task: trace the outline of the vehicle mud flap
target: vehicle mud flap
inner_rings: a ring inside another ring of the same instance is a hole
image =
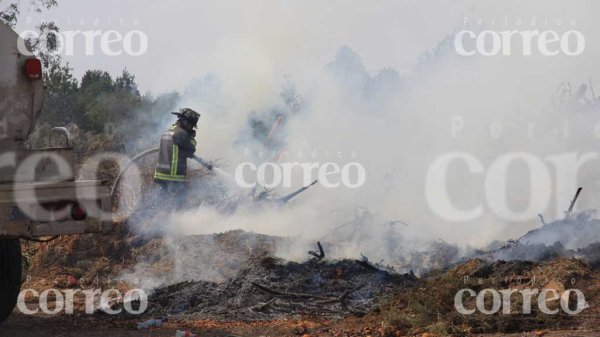
[[[0,239],[0,323],[6,320],[10,315],[15,307],[21,284],[22,266],[22,259],[20,243],[20,239]]]

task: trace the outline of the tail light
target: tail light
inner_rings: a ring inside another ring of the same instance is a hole
[[[42,78],[42,70],[41,61],[38,59],[34,58],[30,58],[25,61],[25,72],[27,77],[31,80],[38,80]]]
[[[72,207],[71,216],[74,220],[79,221],[86,219],[87,215],[87,214],[83,208],[78,204],[76,204]]]

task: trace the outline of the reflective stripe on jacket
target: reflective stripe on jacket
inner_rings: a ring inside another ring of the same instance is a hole
[[[177,125],[173,125],[162,135],[159,150],[158,161],[155,172],[154,178],[159,180],[178,181],[185,181],[187,173],[187,158],[194,156],[196,142],[187,131]]]

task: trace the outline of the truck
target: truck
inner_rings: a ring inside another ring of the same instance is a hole
[[[73,165],[73,150],[67,129],[60,127],[54,129],[50,137],[60,140],[62,144],[49,146],[45,148],[33,148],[27,141],[31,135],[42,110],[44,90],[42,62],[31,53],[21,52],[24,42],[18,34],[7,25],[0,23],[0,323],[6,320],[14,310],[23,279],[21,240],[50,240],[59,236],[89,233],[110,233],[113,227],[110,189],[106,182],[93,180],[76,180]]]

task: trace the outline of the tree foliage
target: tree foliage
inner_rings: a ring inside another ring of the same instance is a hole
[[[17,0],[7,1],[0,0],[0,21],[14,28],[18,20],[19,15],[24,1]],[[29,8],[37,13],[41,13],[43,10],[47,10],[58,5],[57,0],[31,0],[27,1]]]
[[[100,70],[87,70],[79,83],[73,76],[70,68],[64,67],[50,72],[46,84],[45,101],[40,122],[50,126],[66,126],[74,123],[78,129],[86,133],[95,134],[102,134],[111,138],[111,142],[126,144],[131,147],[132,151],[146,149],[154,143],[164,127],[165,120],[172,117],[168,112],[173,111],[181,96],[175,92],[166,93],[155,97],[149,94],[141,95],[134,77],[126,68],[116,77],[111,76],[108,72]]]
[[[75,122],[81,130],[103,133],[118,129],[125,124],[129,124],[138,119],[137,113],[150,108],[157,102],[150,95],[142,96],[139,91],[134,75],[124,69],[122,74],[114,78],[107,71],[97,70],[88,70],[83,76],[80,83],[74,78],[69,67],[58,67],[47,72],[44,110],[42,114],[42,122],[55,125],[64,125]]]

